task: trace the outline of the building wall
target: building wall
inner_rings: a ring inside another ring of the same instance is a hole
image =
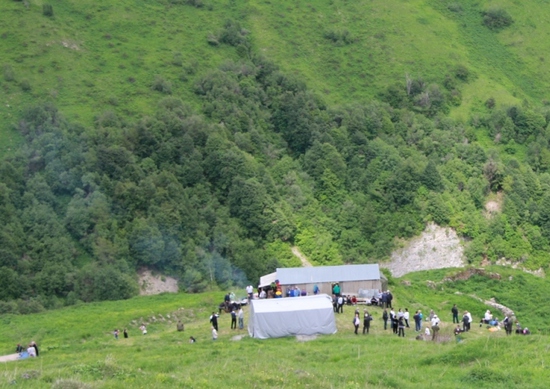
[[[379,290],[383,290],[381,280],[366,280],[362,281],[355,281],[339,282],[341,291],[341,293],[345,295],[350,294],[357,294],[360,289]],[[307,283],[308,284],[299,284],[287,285],[281,284],[282,286],[283,296],[287,297],[286,291],[291,287],[297,287],[301,290],[305,288],[308,294],[309,295],[313,294],[313,289],[315,284],[319,287],[321,293],[332,295],[332,283]]]

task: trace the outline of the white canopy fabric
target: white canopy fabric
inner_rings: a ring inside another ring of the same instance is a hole
[[[272,272],[274,273],[271,273],[261,277],[260,279],[260,283],[258,287],[260,288],[268,286],[277,279],[277,272]]]
[[[337,332],[331,296],[324,294],[312,296],[251,300],[250,313],[248,325],[248,330],[251,337],[262,339],[301,335],[333,334]]]

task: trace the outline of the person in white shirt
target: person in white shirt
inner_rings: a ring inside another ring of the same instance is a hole
[[[251,299],[252,301],[253,295],[253,289],[252,285],[248,285],[246,288],[246,290],[248,297],[249,303]]]
[[[214,341],[217,340],[218,336],[217,330],[213,327],[212,328],[212,338]]]
[[[35,348],[31,345],[30,344],[27,350],[28,353],[30,357],[36,357],[36,352]]]
[[[242,307],[240,307],[237,315],[238,317],[238,321],[239,329],[241,329],[241,331],[244,327],[244,313]]]
[[[408,309],[409,308],[405,308],[405,311],[403,315],[405,322],[407,328],[411,328],[409,326],[409,321],[410,315]]]
[[[432,339],[433,340],[435,340],[437,336],[438,332],[440,328],[439,327],[440,321],[437,315],[435,313],[433,317],[431,320],[431,328],[433,332]]]

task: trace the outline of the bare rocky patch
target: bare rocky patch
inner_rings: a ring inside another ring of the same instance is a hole
[[[400,277],[411,272],[421,271],[444,268],[460,267],[464,267],[463,252],[463,248],[459,237],[454,229],[441,227],[431,222],[419,237],[416,237],[405,243],[403,247],[394,251],[391,256],[391,262],[384,264],[380,266],[390,270],[393,276]]]
[[[178,284],[177,280],[172,277],[160,275],[153,275],[150,270],[142,270],[137,274],[139,275],[140,295],[153,295],[167,292],[170,293],[175,293],[179,291]]]

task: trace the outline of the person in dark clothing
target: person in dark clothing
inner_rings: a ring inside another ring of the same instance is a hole
[[[387,324],[389,316],[388,315],[387,309],[384,309],[382,316],[382,317],[384,324],[384,330],[387,330]]]
[[[20,345],[22,344],[17,344],[16,348],[16,352],[19,353],[23,352],[24,350],[23,346]]]
[[[387,292],[387,302],[388,308],[392,309],[393,308],[392,305],[393,296],[389,290]]]
[[[399,317],[397,322],[398,330],[398,336],[406,337],[405,336],[405,331],[404,333],[405,326],[404,317]]]
[[[467,314],[465,312],[462,318],[463,328],[463,332],[464,332],[468,331],[469,327],[469,318]]]
[[[212,315],[210,317],[210,322],[216,331],[218,331],[218,318],[219,316],[214,312],[212,312]]]
[[[396,313],[392,310],[390,312],[391,329],[392,328],[394,334],[397,334],[398,332],[398,319]]]
[[[382,306],[383,308],[387,308],[387,294],[388,293],[384,292],[382,294],[381,300]]]
[[[511,335],[512,333],[513,322],[512,321],[507,315],[503,321],[503,322],[506,333],[506,335]]]
[[[36,342],[32,341],[31,344],[31,346],[35,349],[36,353],[36,357],[40,356],[39,355],[39,352]]]
[[[372,316],[365,310],[364,315],[363,329],[363,333],[364,335],[366,331],[367,335],[369,333],[370,325],[370,324],[372,320]]]
[[[237,323],[236,321],[237,317],[235,310],[232,310],[231,313],[231,329],[236,329]]]
[[[124,338],[128,339],[127,338],[129,337],[128,332],[126,328],[124,328],[123,333]]]
[[[457,307],[456,304],[454,304],[451,311],[452,311],[453,320],[453,324],[456,323],[460,323],[458,316],[458,312],[459,312]]]

